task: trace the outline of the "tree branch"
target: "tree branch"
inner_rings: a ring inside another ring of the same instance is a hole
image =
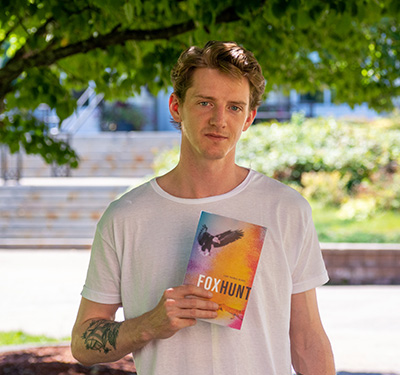
[[[97,48],[104,49],[110,46],[122,44],[129,40],[146,41],[168,39],[195,29],[196,25],[192,19],[182,23],[161,29],[143,30],[118,30],[114,29],[107,34],[91,37],[87,39],[67,46],[54,49],[45,48],[45,50],[33,51],[29,54],[17,54],[11,59],[7,63],[0,71],[0,101],[3,100],[6,94],[12,91],[12,81],[19,77],[21,73],[32,67],[49,66],[61,59],[81,53],[86,53]],[[229,7],[220,13],[216,18],[216,23],[226,23],[238,21],[240,18],[236,13],[234,7]]]
[[[231,6],[222,11],[216,18],[216,24],[224,23],[228,23],[238,21],[240,20],[240,18],[236,12],[234,7],[232,6]]]

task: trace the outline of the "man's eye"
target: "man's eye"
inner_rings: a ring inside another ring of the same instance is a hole
[[[241,110],[241,108],[237,106],[233,106],[235,105],[231,106],[231,108],[233,111],[237,111],[236,112]]]
[[[199,103],[201,107],[202,106],[207,106],[208,104],[208,102],[204,101],[203,101]]]

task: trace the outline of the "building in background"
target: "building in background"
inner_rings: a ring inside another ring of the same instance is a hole
[[[39,106],[35,111],[36,117],[48,123],[55,135],[59,133],[78,134],[95,134],[103,132],[126,131],[176,131],[169,112],[168,103],[169,97],[172,92],[172,88],[159,92],[157,96],[152,95],[146,88],[142,89],[140,94],[134,96],[124,102],[107,102],[103,100],[103,95],[95,92],[94,88],[89,87],[78,100],[77,109],[73,115],[63,121],[61,128],[57,127],[59,120],[55,113],[46,105]],[[289,121],[294,113],[302,113],[306,117],[328,117],[354,119],[371,119],[380,116],[377,112],[368,108],[368,104],[358,105],[352,108],[347,104],[333,104],[332,99],[332,94],[330,90],[319,91],[314,94],[299,94],[293,89],[288,96],[278,91],[269,93],[268,98],[261,105],[255,120],[256,123],[273,120],[280,121]]]

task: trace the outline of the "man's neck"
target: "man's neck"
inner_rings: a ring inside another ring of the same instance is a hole
[[[224,194],[232,190],[245,180],[249,170],[232,163],[229,167],[221,163],[212,163],[202,166],[187,166],[180,162],[177,167],[165,175],[158,178],[157,181],[161,188],[171,195],[183,198],[202,198]]]

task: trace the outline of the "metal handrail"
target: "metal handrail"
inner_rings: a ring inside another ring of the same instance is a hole
[[[89,86],[77,100],[77,111],[72,115],[68,118],[63,121],[60,128],[60,132],[64,133],[75,134],[82,126],[89,116],[99,104],[103,98],[105,94],[96,94],[95,90],[90,86]],[[88,101],[88,106],[84,108],[84,106]],[[81,111],[79,110],[85,108]]]
[[[58,134],[54,134],[55,137],[66,137],[65,141],[68,145],[71,144],[72,138],[84,124],[89,117],[101,102],[104,97],[104,94],[96,94],[95,90],[90,85],[77,100],[77,111],[63,122],[60,127],[60,131]],[[52,177],[70,177],[70,167],[53,163],[51,169]],[[88,106],[84,108],[84,106],[88,101]],[[79,110],[85,108],[81,111]]]
[[[18,151],[14,154],[16,158],[16,165],[14,169],[9,166],[8,160],[11,155],[8,145],[4,144],[0,144],[1,164],[1,178],[6,182],[10,180],[19,181],[21,177],[22,165],[22,156],[21,151]]]
[[[104,94],[96,94],[95,90],[90,85],[77,100],[77,109],[73,115],[63,121],[59,129],[58,127],[51,128],[51,136],[57,138],[62,136],[67,144],[71,144],[73,135],[78,131],[104,98]],[[0,144],[1,148],[1,177],[5,182],[9,180],[19,181],[22,176],[22,152],[18,151],[16,154],[16,167],[11,169],[8,161],[11,155],[8,146],[4,144]],[[67,166],[54,164],[51,165],[51,177],[70,177],[70,168]],[[47,116],[42,120],[46,123],[55,123],[54,118],[57,116]],[[85,103],[89,104],[84,108]]]
[[[82,96],[78,100],[78,108],[82,108],[85,103],[89,100],[89,105],[80,112],[78,110],[78,114],[74,119],[74,115],[70,116],[68,119],[64,120],[60,128],[61,133],[75,134],[81,128],[85,122],[97,107],[100,103],[104,97],[104,94],[96,94],[93,89],[88,88]],[[83,103],[80,106],[79,103]]]

